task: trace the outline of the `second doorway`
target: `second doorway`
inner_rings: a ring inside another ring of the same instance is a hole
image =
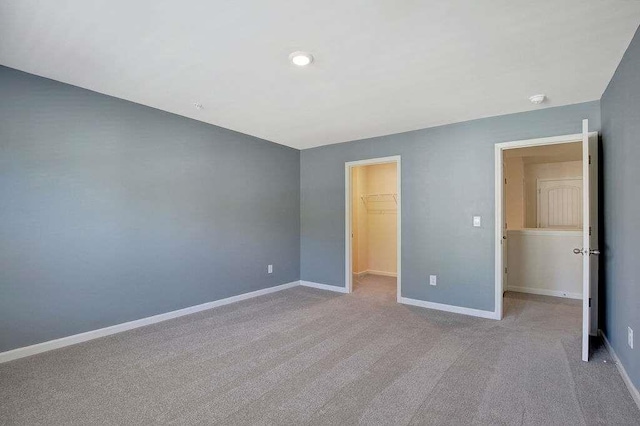
[[[398,259],[397,257],[398,213],[399,196],[397,192],[397,162],[357,166],[351,167],[351,243],[352,249],[351,264],[353,293],[397,300]]]

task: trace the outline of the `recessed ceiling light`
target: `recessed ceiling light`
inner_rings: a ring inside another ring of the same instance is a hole
[[[194,102],[194,107],[198,110],[203,110],[204,108],[202,104],[197,102],[195,104]]]
[[[313,57],[310,53],[299,51],[298,51],[291,53],[289,56],[290,61],[295,65],[301,67],[306,66],[313,62]]]
[[[534,95],[529,98],[530,102],[537,105],[540,104],[545,101],[546,97],[544,94],[536,94],[538,95]]]

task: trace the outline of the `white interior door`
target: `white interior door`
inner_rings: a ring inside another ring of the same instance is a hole
[[[598,185],[598,163],[597,134],[590,135],[588,131],[588,120],[584,119],[583,124],[583,221],[583,246],[580,252],[583,257],[583,311],[582,334],[582,361],[589,361],[589,335],[594,333],[597,328],[597,306],[598,282]]]

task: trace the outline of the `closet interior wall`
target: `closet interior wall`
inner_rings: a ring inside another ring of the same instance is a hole
[[[397,259],[396,255],[397,243],[396,227],[397,223],[396,164],[391,163],[377,165],[354,167],[352,171],[352,203],[353,255],[353,271],[357,274],[374,274],[392,276],[397,276]]]

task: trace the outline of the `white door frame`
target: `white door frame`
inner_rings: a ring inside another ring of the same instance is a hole
[[[495,313],[497,319],[503,319],[503,296],[504,290],[502,240],[503,235],[504,212],[503,208],[504,196],[503,151],[509,149],[578,142],[582,143],[583,137],[582,133],[551,137],[505,142],[495,144],[495,237],[494,241],[495,247]],[[597,135],[597,132],[589,132],[590,136]]]
[[[345,281],[346,293],[351,293],[353,289],[352,276],[353,276],[352,265],[352,250],[353,252],[351,233],[351,200],[352,196],[351,191],[351,176],[352,168],[360,166],[394,163],[396,164],[397,184],[397,217],[396,221],[397,241],[397,300],[400,304],[401,294],[401,210],[402,205],[401,186],[401,155],[377,158],[347,162],[345,162]]]

